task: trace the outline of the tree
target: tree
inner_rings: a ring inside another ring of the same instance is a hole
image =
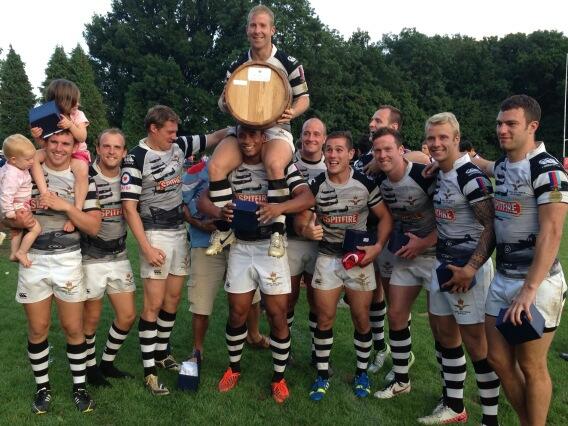
[[[35,103],[35,99],[32,93],[32,88],[25,71],[24,64],[19,56],[10,45],[9,50],[0,70],[0,139],[2,140],[10,134],[19,133],[29,136],[29,109],[33,107]]]
[[[69,80],[73,81],[79,88],[81,95],[80,104],[83,111],[88,119],[90,123],[88,127],[88,145],[93,146],[97,137],[104,129],[108,128],[108,121],[106,115],[106,108],[101,93],[95,83],[95,78],[93,69],[88,56],[87,56],[79,44],[72,50],[69,62],[70,71]]]
[[[46,78],[42,85],[41,92],[43,96],[47,87],[52,80],[62,78],[66,79],[71,80],[71,69],[67,55],[64,50],[62,46],[58,45],[55,48],[53,53],[48,62],[47,67],[45,71]]]

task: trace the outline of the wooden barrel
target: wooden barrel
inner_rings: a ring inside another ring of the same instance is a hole
[[[275,123],[286,109],[291,105],[292,93],[290,85],[287,78],[282,71],[270,64],[262,61],[250,61],[239,66],[231,75],[225,86],[225,103],[230,114],[239,122],[253,127],[262,128],[268,127]]]

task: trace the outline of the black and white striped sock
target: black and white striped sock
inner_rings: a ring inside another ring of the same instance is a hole
[[[105,364],[112,364],[119,350],[126,339],[129,332],[129,330],[122,330],[117,327],[113,321],[109,330],[107,339],[105,347],[101,359],[101,367]]]
[[[329,379],[329,362],[331,349],[333,345],[333,329],[325,330],[321,330],[317,327],[314,334],[314,343],[315,347],[318,376],[324,379]]]
[[[362,334],[355,330],[353,338],[356,355],[356,370],[355,375],[357,376],[362,373],[366,373],[371,352],[372,346],[372,333],[370,329],[367,333]]]
[[[311,353],[312,359],[315,364],[316,361],[316,356],[315,351],[314,336],[317,325],[317,316],[314,312],[310,311],[309,314],[308,319],[308,323],[310,332],[311,340]]]
[[[85,389],[86,375],[87,346],[85,341],[76,345],[67,343],[67,356],[73,378],[73,391],[80,389]]]
[[[169,313],[163,310],[160,310],[157,320],[157,337],[154,357],[157,360],[161,360],[165,359],[168,355],[168,347],[171,333],[174,326],[176,317],[176,313]]]
[[[442,363],[446,388],[446,405],[457,413],[461,413],[464,409],[463,399],[464,389],[464,384],[466,377],[466,360],[462,345],[454,348],[448,348],[442,347]]]
[[[153,322],[147,321],[140,317],[138,325],[139,333],[139,338],[142,356],[144,371],[144,376],[153,375],[157,375],[157,370],[155,364],[154,354],[156,345],[157,333],[157,323]]]
[[[215,206],[219,208],[223,208],[228,202],[232,201],[233,197],[232,189],[229,181],[225,177],[225,179],[218,181],[210,181],[209,186],[209,196],[211,201]],[[228,231],[230,228],[230,224],[223,220],[216,220],[215,224],[220,231]]]
[[[28,341],[28,356],[34,376],[37,387],[38,390],[44,387],[48,389],[50,388],[48,373],[49,363],[49,345],[47,339],[43,341],[35,344]]]
[[[290,199],[290,192],[285,178],[280,179],[268,180],[267,202],[270,204],[278,204],[286,201]],[[283,235],[285,227],[285,215],[280,215],[274,219],[274,222],[272,226],[272,232],[278,232]]]
[[[384,339],[384,321],[386,313],[386,304],[384,300],[380,302],[375,302],[371,304],[369,314],[372,333],[373,347],[376,351],[383,351],[386,347]]]
[[[395,374],[395,381],[402,383],[409,383],[409,361],[411,349],[411,338],[410,329],[407,327],[401,330],[389,330],[389,336],[391,348],[391,354],[393,362],[393,370]]]
[[[478,361],[474,361],[473,364],[476,376],[476,380],[482,408],[482,426],[498,426],[498,421],[497,417],[498,411],[498,407],[500,387],[500,381],[497,375],[491,367],[486,358]]]
[[[272,353],[274,373],[273,372],[272,382],[277,382],[281,380],[284,376],[284,374],[288,360],[290,351],[291,342],[290,333],[285,339],[280,339],[271,334],[270,337],[270,346]]]
[[[86,343],[87,356],[86,360],[86,364],[87,368],[94,367],[96,366],[96,343],[95,345],[96,338],[96,334],[94,333],[91,335],[85,335]]]
[[[435,345],[436,359],[438,364],[440,376],[441,377],[442,389],[442,396],[445,403],[446,397],[447,395],[443,369],[442,358],[442,347],[439,341],[435,341]]]
[[[240,362],[244,345],[248,332],[246,323],[239,327],[235,328],[231,327],[229,323],[227,323],[226,328],[226,343],[229,356],[230,366],[233,372],[240,372]]]

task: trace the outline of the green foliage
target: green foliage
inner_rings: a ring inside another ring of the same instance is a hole
[[[46,89],[51,81],[55,79],[61,79],[61,78],[73,81],[72,76],[72,71],[69,59],[62,46],[58,45],[55,48],[53,53],[48,62],[45,72],[46,78],[43,83],[41,90],[42,95],[44,95]]]
[[[499,155],[494,123],[500,102],[508,96],[517,93],[526,93],[536,98],[544,110],[539,135],[554,154],[559,155],[562,124],[565,55],[568,50],[568,38],[559,32],[539,31],[529,34],[512,34],[500,39],[493,37],[478,40],[462,35],[429,37],[413,29],[404,29],[398,34],[386,34],[381,41],[373,42],[367,32],[357,31],[347,40],[321,22],[307,0],[290,0],[285,2],[269,1],[264,3],[276,12],[274,44],[303,63],[310,91],[310,109],[292,123],[294,134],[298,136],[302,120],[316,115],[326,122],[330,130],[351,129],[356,139],[365,138],[370,117],[379,105],[389,103],[399,107],[404,113],[403,133],[410,147],[418,148],[423,137],[423,123],[428,116],[443,111],[453,111],[460,121],[463,133],[483,155],[493,158]],[[256,0],[145,0],[141,1],[117,0],[108,14],[94,17],[85,32],[98,82],[104,96],[112,124],[124,127],[131,139],[143,134],[141,120],[144,109],[159,101],[174,107],[183,119],[182,132],[210,131],[231,123],[231,117],[218,111],[216,101],[222,90],[226,67],[248,46],[245,33],[247,13]]]
[[[78,86],[81,93],[80,108],[85,114],[89,121],[87,143],[92,148],[97,137],[104,129],[108,128],[108,121],[106,117],[106,108],[100,91],[95,84],[95,75],[89,58],[78,44],[73,50],[69,59],[69,66],[70,70],[69,79]]]
[[[0,141],[10,134],[19,133],[29,136],[29,109],[33,107],[35,103],[31,85],[25,71],[24,64],[19,56],[10,45],[9,50],[0,70]]]

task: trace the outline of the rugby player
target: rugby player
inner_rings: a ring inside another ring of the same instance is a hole
[[[95,404],[85,387],[87,348],[83,327],[83,303],[86,298],[85,283],[82,270],[79,230],[93,237],[100,231],[101,215],[94,180],[89,180],[88,192],[82,211],[74,207],[74,175],[69,168],[74,144],[73,135],[66,129],[47,138],[45,144],[46,161],[42,164],[49,192],[39,197],[37,186],[33,186],[31,208],[35,219],[40,223],[42,231],[30,250],[29,257],[32,264],[29,268],[19,267],[16,301],[23,305],[28,323],[28,354],[37,387],[31,410],[38,415],[48,412],[52,397],[48,374],[49,362],[49,348],[48,337],[51,320],[51,306],[55,298],[60,324],[67,343],[67,354],[73,379],[72,397],[77,409],[82,412],[93,411]],[[67,220],[73,221],[76,231],[67,233],[62,230]],[[11,224],[16,226],[31,218],[20,213]]]
[[[124,159],[121,180],[121,196],[124,216],[140,248],[140,273],[144,287],[144,303],[138,326],[144,369],[145,385],[153,395],[167,395],[170,391],[158,382],[156,365],[162,368],[178,371],[179,365],[168,351],[170,335],[174,325],[184,281],[189,269],[189,257],[183,211],[181,174],[185,158],[219,142],[227,133],[223,129],[209,135],[177,136],[179,117],[170,107],[158,105],[149,109],[144,121],[147,135]]]
[[[261,205],[259,212],[259,226],[253,231],[242,231],[237,227],[235,231],[236,241],[232,244],[229,256],[227,275],[225,286],[229,301],[229,316],[226,328],[226,340],[230,363],[219,383],[218,387],[220,392],[228,392],[236,386],[240,377],[240,361],[247,332],[246,320],[256,287],[263,293],[270,327],[270,345],[272,352],[274,370],[271,382],[272,398],[278,403],[283,403],[290,395],[284,375],[290,349],[290,334],[286,319],[289,294],[291,290],[289,265],[286,254],[278,259],[268,255],[271,232],[270,220],[282,214],[295,213],[306,210],[314,205],[314,198],[298,169],[291,163],[286,169],[286,180],[288,188],[293,197],[279,204],[269,204],[267,198],[269,184],[266,170],[262,162],[262,146],[266,141],[262,131],[238,126],[237,136],[244,163],[228,177],[237,200],[252,201]],[[233,216],[233,203],[228,203],[218,212],[217,217],[223,217],[230,222]]]
[[[495,162],[480,160],[484,170],[495,176],[495,230],[497,238],[496,274],[491,284],[486,306],[486,330],[489,347],[488,358],[501,380],[506,395],[522,425],[545,425],[552,393],[552,385],[547,365],[547,355],[556,329],[559,325],[567,289],[561,265],[557,257],[568,207],[568,179],[565,171],[556,158],[546,152],[544,143],[536,140],[536,133],[540,123],[541,111],[538,101],[526,95],[513,95],[502,102],[497,118],[497,137],[505,155]],[[545,329],[542,338],[514,346],[510,346],[495,327],[497,316],[501,308],[508,308],[504,319],[520,325],[523,314],[531,320],[530,305],[535,305],[545,320]]]
[[[344,289],[349,301],[354,328],[354,344],[357,357],[353,387],[355,395],[360,398],[368,396],[370,392],[370,382],[366,372],[372,344],[371,326],[369,320],[369,309],[376,284],[372,262],[382,249],[387,240],[392,228],[392,218],[386,206],[382,201],[378,187],[363,175],[351,168],[349,164],[354,154],[353,143],[349,132],[333,132],[327,137],[324,149],[327,171],[319,175],[310,185],[316,199],[316,214],[305,212],[298,216],[297,230],[299,234],[311,239],[320,240],[312,284],[317,315],[317,326],[314,337],[318,374],[310,393],[310,399],[317,401],[323,399],[330,385],[328,368],[331,349],[333,342],[333,324],[335,320],[338,300]],[[358,265],[346,271],[341,261],[342,255],[342,243],[347,229],[366,230],[369,210],[378,217],[377,242],[373,245],[358,247],[366,253]],[[321,224],[316,226],[316,216]]]
[[[445,387],[443,398],[430,415],[417,419],[422,424],[466,423],[468,416],[462,400],[466,372],[466,360],[462,345],[463,341],[473,363],[483,412],[481,423],[488,426],[497,425],[497,416],[499,389],[499,380],[487,360],[487,342],[485,334],[485,301],[493,272],[493,267],[490,257],[495,247],[493,189],[490,181],[484,173],[471,162],[469,155],[459,153],[460,128],[456,117],[451,113],[444,112],[430,117],[425,124],[426,139],[430,153],[439,165],[433,200],[438,234],[435,269],[444,262],[453,275],[447,282],[438,282],[437,273],[433,269],[429,297],[430,320],[435,341],[439,343]]]
[[[411,162],[405,159],[402,136],[395,130],[383,126],[373,134],[373,150],[375,158],[382,173],[376,180],[384,200],[388,205],[394,220],[394,232],[390,239],[392,244],[406,236],[409,240],[401,246],[394,247],[390,244],[385,250],[390,250],[394,260],[388,291],[389,307],[388,311],[390,344],[392,352],[394,377],[384,389],[375,393],[376,398],[386,399],[410,392],[411,387],[408,373],[411,348],[411,335],[408,321],[414,301],[423,287],[429,291],[432,269],[435,259],[435,248],[437,233],[431,196],[434,189],[435,178],[426,178],[421,175],[426,165]]]
[[[131,374],[118,370],[114,365],[114,360],[118,352],[135,320],[136,315],[135,300],[135,284],[131,266],[126,252],[126,224],[122,212],[120,185],[120,169],[121,163],[126,154],[126,143],[123,133],[118,129],[107,129],[101,133],[95,144],[97,155],[95,163],[90,167],[89,175],[95,182],[101,206],[102,220],[101,229],[95,237],[82,233],[81,238],[81,245],[83,268],[87,299],[84,306],[83,325],[87,346],[87,382],[95,386],[110,386],[105,377],[120,378],[132,378]],[[95,343],[96,331],[100,320],[105,292],[107,294],[115,313],[115,317],[109,331],[99,368],[96,363],[96,348]]]
[[[309,95],[302,65],[293,57],[276,48],[271,42],[276,30],[274,23],[274,14],[270,8],[261,4],[253,7],[248,14],[246,33],[251,48],[233,62],[227,72],[227,80],[240,65],[250,61],[263,61],[275,66],[288,78],[292,91],[292,106],[285,110],[280,118],[274,126],[263,131],[264,136],[268,143],[263,148],[262,161],[266,168],[269,184],[267,203],[280,203],[287,200],[290,196],[286,182],[285,170],[292,158],[295,149],[293,137],[291,133],[290,121],[304,113],[309,108]],[[235,137],[229,137],[220,144],[213,154],[209,164],[210,190],[210,197],[217,207],[221,208],[233,197],[227,175],[241,164],[243,159]],[[280,215],[273,220],[269,256],[282,257],[285,251],[283,236],[285,224],[285,215]],[[213,234],[207,254],[212,255],[221,251],[223,247],[233,240],[229,224],[221,222],[217,225],[220,230]],[[224,90],[219,100],[219,106],[222,111],[226,111]]]
[[[294,230],[293,221],[293,215],[288,215],[287,220],[288,246],[288,258],[291,276],[292,291],[290,297],[287,318],[288,324],[291,329],[294,321],[294,309],[299,298],[301,281],[306,285],[306,292],[309,309],[309,315],[308,320],[312,343],[312,362],[315,367],[315,349],[313,343],[313,336],[317,323],[317,318],[313,301],[313,292],[311,284],[317,253],[318,243],[299,236]],[[326,126],[319,118],[310,118],[304,122],[302,128],[300,149],[294,154],[294,164],[308,182],[326,170],[322,148],[326,137]]]

